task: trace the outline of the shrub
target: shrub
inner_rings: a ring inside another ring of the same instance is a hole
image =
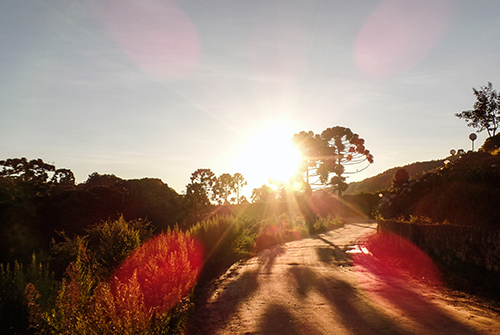
[[[500,134],[487,138],[479,150],[483,152],[495,154],[499,152],[500,146]]]
[[[396,171],[393,176],[392,181],[392,187],[394,188],[398,188],[402,187],[405,183],[407,183],[410,177],[409,174],[406,169],[402,168],[401,168],[397,170]]]
[[[63,232],[58,233],[64,241],[57,243],[53,240],[47,256],[60,279],[69,264],[75,261],[81,248],[86,249],[85,253],[92,263],[96,271],[95,275],[98,275],[104,279],[110,275],[131,253],[152,236],[153,232],[153,228],[149,222],[144,220],[138,220],[126,221],[122,215],[116,220],[107,220],[91,226],[86,229],[87,235],[81,236],[77,235],[71,238]]]
[[[42,333],[53,334],[161,334],[179,333],[186,318],[186,309],[189,305],[188,293],[193,288],[199,273],[202,259],[201,250],[194,240],[185,234],[169,232],[152,238],[138,249],[119,266],[112,277],[102,282],[95,274],[95,265],[88,256],[86,248],[80,248],[76,261],[70,264],[63,280],[61,289],[57,297],[55,307],[51,309],[43,309],[38,300],[41,296],[34,285],[29,285],[26,290],[32,326]]]
[[[143,243],[149,239],[153,234],[153,228],[149,222],[142,220],[138,220],[126,221],[122,215],[116,220],[108,220],[92,226],[86,230],[89,238],[89,246],[93,251],[95,259],[101,269],[105,270],[104,276],[106,276],[121,263],[135,250]]]
[[[24,266],[16,261],[12,267],[8,264],[0,264],[0,334],[12,334],[26,333],[29,325],[28,319],[29,311],[25,299],[25,291],[28,283],[34,283],[44,295],[43,299],[39,299],[39,304],[45,308],[49,308],[54,305],[57,291],[59,287],[59,283],[54,279],[54,275],[49,270],[47,265],[40,263],[33,254],[32,261],[29,265]]]
[[[315,231],[315,233],[320,233],[332,230],[338,228],[343,227],[345,224],[345,220],[342,218],[338,216],[334,216],[330,214],[329,214],[325,217],[318,217],[313,226]]]
[[[291,241],[300,239],[308,235],[309,231],[307,223],[303,216],[294,216],[290,217],[286,214],[283,214],[278,217],[274,215],[265,220],[261,221],[253,252],[258,252],[276,245],[285,243]]]

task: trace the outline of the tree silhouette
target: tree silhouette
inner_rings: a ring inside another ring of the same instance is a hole
[[[240,173],[235,173],[233,176],[233,187],[237,197],[237,203],[239,204],[243,198],[240,198],[240,193],[243,188],[243,187],[247,185],[247,181],[244,178]]]
[[[251,199],[252,203],[266,203],[270,202],[274,200],[276,196],[275,191],[269,186],[265,184],[258,188],[254,188],[252,192]]]
[[[489,137],[495,136],[495,134],[500,122],[500,95],[493,88],[490,81],[487,86],[483,86],[478,90],[473,87],[473,93],[476,98],[476,101],[473,106],[474,109],[464,111],[460,113],[454,113],[457,118],[466,120],[467,126],[472,127],[477,129],[477,132],[481,132],[486,129]]]
[[[213,198],[213,188],[216,181],[216,176],[210,169],[206,168],[204,169],[198,169],[192,173],[190,179],[191,183],[187,185],[187,189],[195,190],[198,195],[204,194],[202,195],[208,199]]]
[[[61,186],[65,188],[71,188],[75,186],[75,177],[72,171],[68,169],[57,169],[54,174],[51,180],[55,185]]]
[[[339,196],[347,189],[346,177],[343,174],[351,174],[360,172],[368,167],[373,161],[373,155],[364,146],[365,141],[346,127],[338,126],[326,129],[320,134],[314,134],[312,131],[295,134],[292,140],[303,157],[302,170],[306,175],[306,181],[311,187],[320,188],[330,187],[337,191]],[[369,163],[361,169],[352,170],[348,170],[351,166],[364,163],[365,162]],[[316,177],[317,181],[312,181],[311,177]],[[331,172],[335,175],[330,178]]]
[[[21,180],[26,181],[33,181],[37,182],[46,183],[49,178],[49,173],[55,172],[55,166],[53,165],[44,163],[42,159],[34,159],[29,161],[24,157],[20,158],[8,159],[0,161],[0,166],[3,166],[2,171],[0,171],[0,177],[10,177]]]
[[[191,174],[190,181],[191,181],[186,187],[186,199],[189,206],[196,212],[203,212],[207,210],[211,205],[210,199],[214,197],[214,187],[216,179],[217,179],[215,175],[210,169],[206,168],[207,169],[198,169]]]

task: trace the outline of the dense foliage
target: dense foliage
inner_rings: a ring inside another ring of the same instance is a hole
[[[66,169],[57,169],[53,166],[44,163],[40,159],[28,161],[24,158],[1,161],[3,168],[0,174],[0,232],[3,238],[0,248],[0,262],[12,262],[16,260],[24,263],[29,262],[31,253],[46,247],[52,238],[59,239],[57,231],[65,231],[68,236],[75,234],[83,234],[90,225],[109,219],[116,220],[122,214],[129,220],[145,218],[154,223],[156,228],[163,230],[180,223],[194,211],[182,196],[158,179],[145,178],[140,180],[124,180],[112,175],[91,174],[85,183],[75,186],[71,171]]]
[[[500,155],[494,155],[483,152],[470,152],[461,156],[435,172],[426,173],[416,179],[412,179],[398,187],[392,187],[385,193],[379,208],[380,214],[386,218],[402,218],[419,217],[428,218],[428,222],[444,222],[463,225],[499,225],[500,209],[498,205],[500,198],[498,192],[500,185]]]
[[[487,138],[479,150],[479,151],[494,154],[498,154],[500,149],[500,134]]]

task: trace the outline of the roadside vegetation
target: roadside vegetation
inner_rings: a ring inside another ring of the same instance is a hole
[[[264,249],[342,226],[345,221],[326,208],[321,211],[308,210],[305,215],[301,210],[308,206],[300,195],[289,195],[290,203],[274,197],[267,202],[218,205],[203,203],[199,206],[190,207],[196,196],[180,196],[162,182],[156,179],[124,180],[112,175],[92,174],[86,182],[76,186],[72,177],[65,181],[54,174],[55,168],[38,160],[2,161],[4,168],[0,183],[0,215],[4,239],[0,255],[0,334],[179,334],[193,306],[194,289],[200,281],[209,280],[238,260],[256,255]],[[71,170],[64,170],[66,175],[71,175]]]
[[[497,188],[491,185],[500,185],[500,156],[497,149],[491,153],[482,149],[478,152],[465,153],[448,161],[446,165],[436,171],[428,172],[418,176],[410,177],[406,173],[406,180],[400,180],[383,193],[383,197],[378,210],[380,215],[385,218],[395,218],[408,221],[420,220],[429,223],[442,224],[499,226],[500,209],[498,205],[500,199]]]
[[[384,182],[363,188],[360,182],[355,188],[366,192],[342,194],[348,190],[345,175],[351,165],[363,164],[367,168],[374,160],[363,139],[346,127],[327,128],[323,133],[303,132],[294,135],[293,141],[303,155],[303,163],[298,174],[287,183],[277,182],[253,190],[250,201],[240,194],[246,182],[240,173],[217,176],[208,168],[194,171],[184,194],[179,194],[159,179],[124,180],[114,175],[91,174],[85,182],[77,185],[72,170],[58,168],[39,159],[16,158],[0,161],[0,232],[3,239],[0,248],[0,334],[180,334],[193,307],[196,286],[216,276],[240,259],[251,257],[268,248],[340,227],[349,219],[388,218],[425,223],[498,226],[500,213],[497,187],[500,183],[499,135],[494,136],[499,120],[499,97],[491,84],[473,92],[479,100],[472,109],[455,115],[468,121],[469,126],[488,131],[490,135],[478,152],[459,152],[446,160],[393,169],[389,186],[386,172]]]

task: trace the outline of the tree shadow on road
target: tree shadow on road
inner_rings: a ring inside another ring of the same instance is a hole
[[[351,260],[341,248],[330,241],[318,235],[317,239],[319,239],[323,242],[329,246],[323,247],[317,247],[316,252],[318,256],[320,261],[327,264],[331,264],[333,263],[340,266],[351,266]]]
[[[227,271],[223,276],[210,285],[220,288],[214,292],[207,292],[204,299],[196,304],[203,306],[196,313],[196,317],[189,321],[190,325],[187,334],[210,334],[231,319],[243,303],[249,300],[252,295],[257,291],[259,287],[258,276],[269,274],[274,266],[277,257],[284,254],[287,250],[282,246],[277,246],[263,252],[258,258],[258,268],[253,270],[247,270],[242,273],[238,273],[239,266],[234,266]]]
[[[214,333],[222,325],[236,312],[243,302],[247,301],[252,294],[257,290],[259,286],[257,278],[258,271],[248,270],[240,274],[233,272],[231,275],[231,268],[226,274],[219,279],[219,284],[214,286],[221,287],[215,292],[206,293],[204,301],[198,301],[197,304],[201,308],[196,313],[196,317],[190,320],[187,334],[193,334],[206,335]],[[237,276],[234,280],[228,280],[227,277]],[[224,284],[224,281],[229,281],[229,284]]]
[[[273,248],[266,250],[263,252],[261,254],[258,258],[259,269],[263,266],[264,270],[266,273],[270,273],[272,268],[274,265],[276,258],[286,253],[286,248],[280,245],[278,245]]]
[[[338,278],[332,277],[327,277],[307,267],[294,267],[289,270],[289,273],[295,282],[298,293],[304,300],[311,291],[315,291],[325,298],[338,316],[338,321],[353,334],[375,334],[373,333],[405,334],[412,333],[406,331],[402,328],[389,316],[368,302],[364,300],[353,286],[347,282]]]
[[[280,304],[275,303],[267,305],[259,320],[259,326],[257,334],[276,335],[280,335],[284,334],[291,335],[316,334],[319,332],[314,329],[314,325],[307,325],[303,324],[293,316],[288,307]]]
[[[362,287],[368,292],[372,299],[382,306],[393,306],[404,314],[405,317],[410,319],[433,332],[438,332],[458,334],[469,334],[473,333],[472,329],[467,326],[456,319],[443,309],[424,296],[431,293],[431,288],[422,282],[418,282],[415,278],[403,275],[392,269],[388,270],[388,265],[372,255],[360,254],[355,256],[356,269],[361,270],[359,274],[364,280]]]

